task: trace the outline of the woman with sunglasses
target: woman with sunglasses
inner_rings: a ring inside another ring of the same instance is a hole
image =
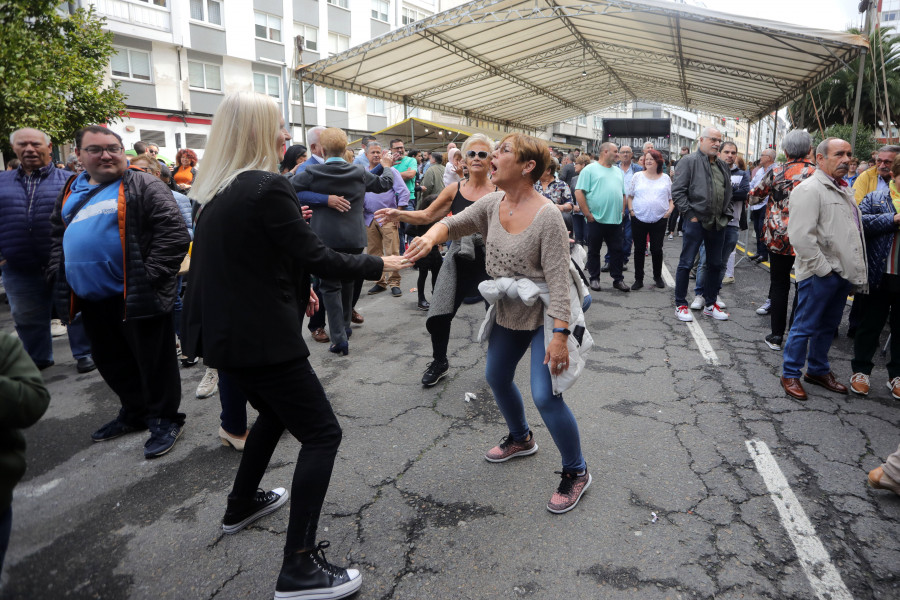
[[[446,255],[435,286],[426,322],[426,326],[432,341],[433,361],[428,364],[422,379],[423,386],[431,387],[450,372],[447,351],[449,342],[451,323],[464,298],[479,295],[477,284],[489,278],[485,268],[485,254],[483,238],[479,235],[469,237],[451,245]],[[476,201],[497,188],[489,181],[490,165],[490,154],[493,149],[493,141],[483,134],[476,134],[467,138],[461,150],[470,178],[444,188],[436,200],[425,210],[407,211],[387,208],[376,211],[375,216],[379,223],[400,221],[414,225],[426,225],[436,222],[450,213],[459,214]]]

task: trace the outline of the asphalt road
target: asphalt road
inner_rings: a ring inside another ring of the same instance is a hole
[[[889,396],[884,360],[879,357],[869,398],[839,396],[810,386],[808,403],[791,400],[779,387],[780,355],[763,344],[769,320],[754,313],[769,288],[767,270],[746,261],[737,266],[737,283],[722,290],[732,320],[718,323],[694,313],[720,364],[712,365],[702,356],[692,333],[674,317],[672,289],[613,292],[607,278],[586,317],[596,343],[584,376],[565,397],[577,417],[593,484],[575,511],[553,516],[544,506],[558,483],[559,455],[532,404],[526,408],[541,451],[530,457],[492,465],[482,457],[506,432],[483,376],[485,349],[472,341],[484,311],[480,305],[464,306],[454,323],[450,349],[451,375],[431,390],[418,384],[431,352],[422,313],[415,309],[415,271],[405,271],[403,297],[363,296],[357,308],[367,320],[354,328],[349,357],[337,357],[311,341],[312,361],[345,430],[318,536],[331,542],[328,558],[364,572],[360,600],[543,598],[607,599],[746,598],[900,598],[900,497],[866,489],[865,478],[900,442],[900,403]],[[193,396],[203,368],[183,369],[183,410],[188,416],[185,433],[170,454],[153,462],[142,459],[143,434],[93,445],[88,434],[114,416],[119,405],[98,374],[77,375],[64,337],[55,341],[57,365],[44,372],[53,400],[45,417],[28,431],[29,471],[15,493],[13,531],[0,598],[208,599],[271,598],[280,565],[288,514],[286,507],[235,536],[222,536],[220,521],[240,455],[218,443],[218,396],[200,401]],[[791,515],[784,521],[746,442],[763,441],[797,500],[783,489],[777,495]],[[265,487],[289,486],[299,443],[285,436],[262,483]],[[788,531],[803,512],[818,535],[798,538],[803,549],[818,539],[829,560],[805,566]],[[831,353],[835,372],[846,382],[852,346],[842,327]],[[673,273],[681,240],[666,241],[666,263]],[[528,405],[527,364],[516,375]],[[11,329],[8,308],[2,307],[0,327]],[[826,576],[832,565],[840,586]]]

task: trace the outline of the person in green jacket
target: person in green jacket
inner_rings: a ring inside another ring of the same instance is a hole
[[[20,340],[8,333],[0,332],[0,568],[1,572],[9,542],[12,520],[12,503],[13,489],[25,472],[26,466],[25,456],[26,442],[21,429],[31,426],[40,419],[49,405],[50,397],[39,371],[25,350]]]

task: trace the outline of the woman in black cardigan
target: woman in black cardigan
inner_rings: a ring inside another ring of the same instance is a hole
[[[316,529],[342,432],[322,387],[307,359],[309,353],[302,336],[302,317],[316,308],[318,300],[310,288],[310,274],[378,279],[383,271],[404,268],[400,258],[342,254],[325,247],[303,218],[297,197],[287,180],[274,171],[285,139],[289,139],[272,98],[260,94],[240,93],[225,97],[213,120],[204,169],[189,195],[202,205],[196,220],[190,282],[185,305],[185,343],[191,355],[203,356],[206,364],[228,374],[260,414],[249,433],[223,521],[224,532],[233,534],[284,504],[289,495],[282,487],[268,492],[256,491],[280,437],[285,428],[302,444],[291,489],[293,497],[283,562],[274,597],[290,597],[299,591],[340,599],[358,590],[362,582],[358,571],[328,565],[322,552],[328,542],[316,543]]]

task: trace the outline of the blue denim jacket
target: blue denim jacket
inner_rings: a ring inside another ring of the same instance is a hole
[[[886,262],[892,246],[893,240],[898,228],[893,219],[896,212],[888,190],[873,191],[866,195],[860,205],[862,216],[863,229],[867,248],[869,285],[870,291],[878,287],[884,273]]]

